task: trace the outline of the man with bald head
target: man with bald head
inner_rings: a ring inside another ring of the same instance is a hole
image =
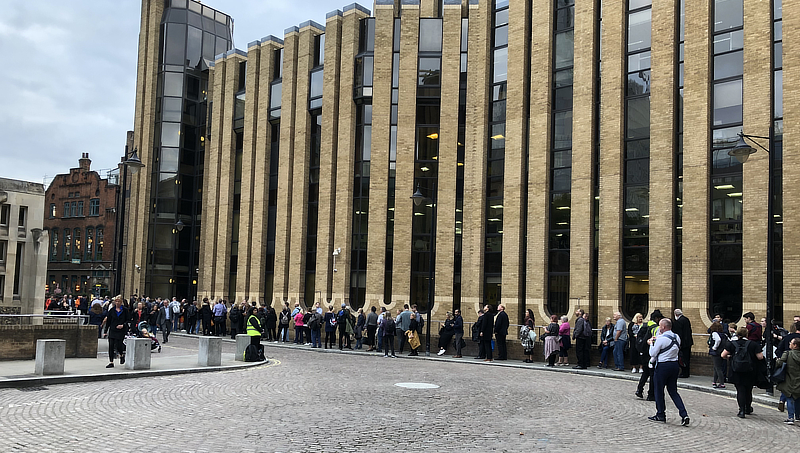
[[[679,412],[682,426],[688,426],[690,421],[684,404],[677,390],[677,381],[680,370],[678,358],[681,347],[681,339],[672,330],[672,321],[666,318],[659,321],[658,336],[648,339],[650,360],[649,367],[654,368],[654,374],[653,381],[657,414],[647,418],[655,422],[666,422],[665,388]]]

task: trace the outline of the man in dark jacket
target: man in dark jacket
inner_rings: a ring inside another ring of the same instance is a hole
[[[574,368],[577,369],[588,369],[590,359],[591,337],[591,325],[585,315],[585,311],[582,309],[577,309],[575,313],[576,318],[575,325],[573,332],[573,338],[576,343],[576,355],[578,363]]]
[[[680,344],[680,351],[683,359],[684,367],[680,368],[679,378],[688,378],[690,375],[690,367],[691,351],[693,343],[692,334],[692,330],[690,320],[686,317],[682,315],[682,309],[675,309],[674,312],[675,319],[672,324],[672,329],[674,333],[678,335],[681,341]]]
[[[464,333],[463,324],[463,319],[460,310],[456,309],[454,312],[454,320],[453,324],[455,341],[455,346],[456,354],[452,357],[457,358],[462,358],[461,348],[462,349],[461,343],[463,338]]]
[[[126,332],[128,332],[131,319],[129,310],[123,306],[123,301],[121,296],[117,296],[114,301],[114,306],[108,310],[104,321],[108,329],[109,357],[109,363],[105,368],[113,368],[114,364],[115,352],[119,354],[121,365],[125,363],[125,348],[124,341]]]
[[[507,355],[506,338],[508,333],[509,321],[504,305],[500,304],[498,307],[498,313],[495,319],[494,331],[498,353],[498,360],[507,360]]]
[[[162,332],[163,343],[167,343],[171,328],[171,324],[168,311],[172,309],[169,306],[169,302],[166,298],[162,304],[158,311],[157,323]]]
[[[484,314],[479,320],[480,325],[479,328],[480,343],[481,354],[484,358],[485,362],[493,362],[492,349],[492,338],[494,330],[494,317],[490,310],[491,310],[491,306],[487,305],[484,308]]]

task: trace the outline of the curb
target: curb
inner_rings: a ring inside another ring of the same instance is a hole
[[[427,356],[423,354],[413,358],[406,356],[398,356],[398,358],[413,360],[428,360],[462,364],[505,367],[530,370],[581,375],[639,382],[640,375],[629,373],[616,373],[588,370],[575,370],[571,366],[565,369],[556,367],[550,368],[543,364],[527,365],[520,363],[506,363],[495,361],[489,363],[433,356]],[[308,347],[295,345],[291,343],[277,343],[262,341],[264,347],[271,347],[321,353],[352,354],[366,356],[379,357],[381,353],[369,354],[349,350],[327,349],[312,349]],[[735,390],[719,389],[693,383],[683,382],[679,379],[676,387],[733,399],[737,398]],[[753,401],[768,406],[778,408],[778,397],[761,394],[753,394]],[[183,333],[171,333],[175,335],[190,337],[197,336]],[[223,341],[233,342],[235,341],[223,336]]]
[[[19,378],[4,380],[0,380],[0,388],[14,388],[40,386],[84,382],[92,382],[114,380],[129,379],[141,377],[150,377],[225,371],[244,369],[277,363],[275,361],[268,360],[261,362],[252,362],[233,365],[173,369],[161,370],[143,370],[139,371],[133,370],[125,372],[109,374],[91,374],[73,375],[39,376],[27,378]]]

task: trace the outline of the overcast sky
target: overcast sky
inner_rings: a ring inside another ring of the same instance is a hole
[[[49,183],[53,176],[76,166],[82,152],[89,152],[94,170],[105,170],[115,167],[124,152],[126,131],[133,128],[138,39],[140,20],[141,0],[98,1],[94,0],[16,0],[4,2],[0,19],[0,47],[5,63],[0,75],[2,98],[0,102],[0,177]],[[203,3],[228,14],[234,19],[234,45],[245,51],[248,43],[268,35],[282,37],[286,28],[311,19],[324,25],[326,13],[350,4],[351,0],[208,0]],[[371,10],[372,1],[364,1],[362,5]]]

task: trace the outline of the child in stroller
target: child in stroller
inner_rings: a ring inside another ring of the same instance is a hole
[[[147,321],[141,321],[137,326],[137,338],[149,338],[151,341],[151,351],[157,349],[160,354],[161,350],[161,346],[155,335],[151,333],[151,327]]]

